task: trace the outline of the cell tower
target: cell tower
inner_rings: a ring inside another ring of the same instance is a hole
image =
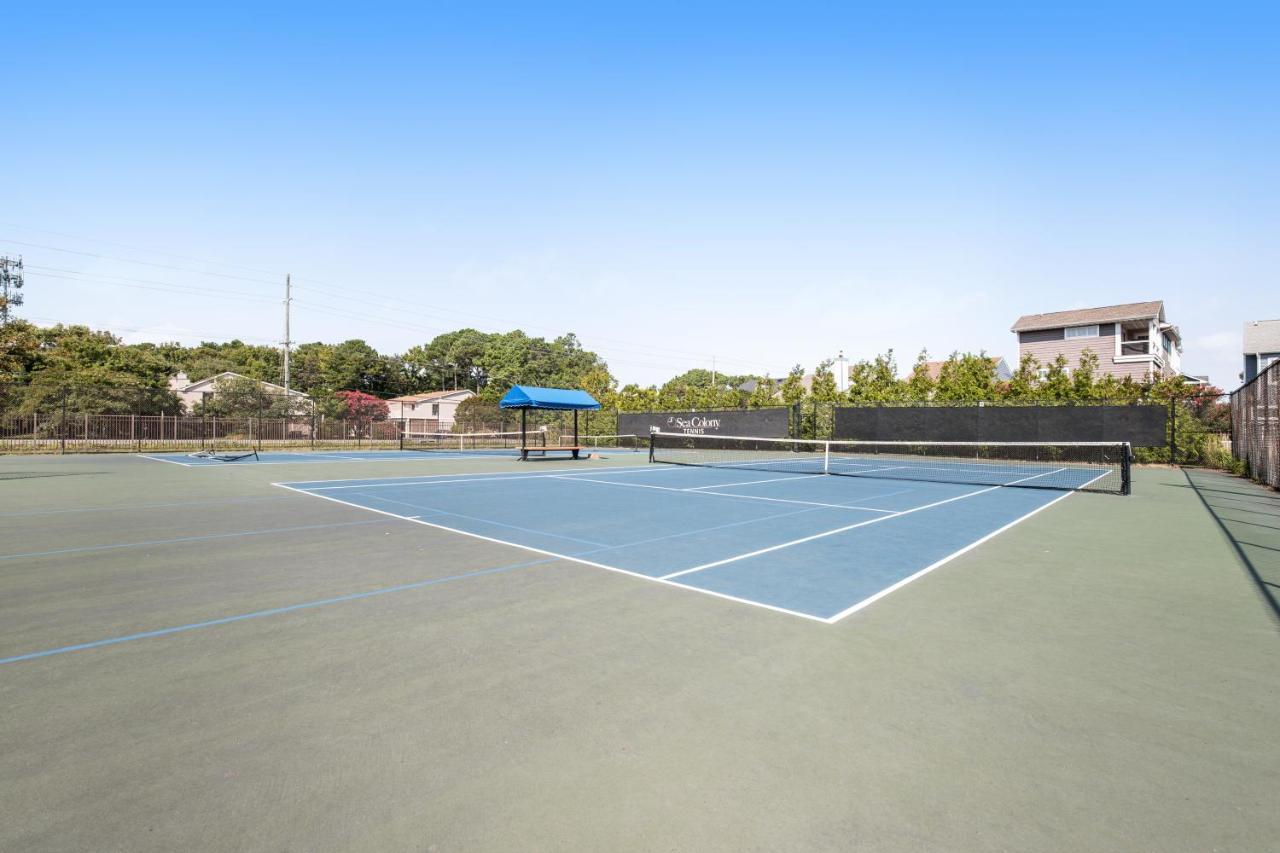
[[[0,257],[0,327],[5,325],[11,320],[10,309],[22,304],[23,297],[20,291],[23,286],[23,262],[20,256],[16,261],[7,257]]]

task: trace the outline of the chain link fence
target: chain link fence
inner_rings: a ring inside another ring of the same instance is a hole
[[[1274,488],[1280,488],[1280,361],[1271,365],[1252,380],[1231,394],[1231,412],[1234,456],[1244,464],[1247,475]]]
[[[0,383],[0,453],[158,452],[206,449],[210,447],[305,448],[397,447],[405,427],[404,422],[370,417],[353,418],[335,415],[302,396],[207,392],[195,401],[183,401],[166,389],[106,386]]]

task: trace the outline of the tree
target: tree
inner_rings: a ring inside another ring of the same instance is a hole
[[[941,367],[935,399],[953,402],[977,402],[994,400],[996,396],[995,362],[983,352],[976,354],[954,352]]]
[[[654,411],[657,407],[658,392],[654,386],[642,387],[636,384],[627,384],[619,391],[617,399],[618,407],[621,411],[638,412]]]
[[[838,401],[839,393],[834,373],[831,368],[835,361],[828,359],[821,362],[816,369],[814,374],[810,392],[815,402],[826,403],[833,403]]]
[[[1036,397],[1040,363],[1031,353],[1024,353],[1021,358],[1018,367],[1007,384],[1004,397],[1009,401],[1029,401]]]
[[[916,359],[911,375],[906,384],[905,395],[908,400],[922,402],[930,400],[936,391],[936,384],[928,369],[929,355],[927,349],[922,349]]]
[[[897,367],[892,348],[885,353],[878,355],[870,362],[864,360],[854,363],[850,369],[848,401],[855,404],[882,403],[904,399],[909,396],[908,388],[897,378]]]
[[[1072,402],[1082,402],[1094,400],[1095,394],[1095,377],[1098,364],[1098,356],[1090,349],[1085,349],[1079,356],[1077,367],[1071,374],[1071,381],[1072,387],[1071,396]]]
[[[504,422],[503,411],[496,402],[475,395],[462,401],[455,410],[453,432],[473,432],[500,429]]]
[[[193,414],[221,417],[284,417],[291,414],[291,400],[283,395],[270,392],[259,380],[241,376],[220,378],[214,385],[212,393],[208,394],[201,403],[196,404]]]
[[[351,390],[343,390],[334,393],[334,397],[342,402],[344,409],[343,416],[349,419],[367,421],[379,421],[386,420],[389,415],[389,406],[386,401],[364,392]]]
[[[784,404],[788,406],[793,406],[801,402],[807,393],[804,384],[805,373],[802,366],[796,363],[783,381],[780,390]]]
[[[585,372],[577,383],[582,390],[594,397],[603,409],[617,409],[617,382],[609,373],[608,369],[601,366],[596,366]]]
[[[767,375],[757,380],[755,387],[749,395],[748,404],[749,408],[763,408],[778,405],[778,382]]]
[[[31,372],[38,359],[40,346],[40,339],[37,328],[31,323],[21,320],[13,320],[0,327],[0,380],[16,379]]]
[[[1215,386],[1200,386],[1193,389],[1186,399],[1186,405],[1191,414],[1203,424],[1207,430],[1214,432],[1231,432],[1231,404],[1225,400],[1226,392]]]
[[[1055,359],[1049,363],[1045,376],[1038,385],[1038,397],[1044,401],[1065,402],[1071,399],[1073,388],[1070,378],[1065,354],[1059,353]]]

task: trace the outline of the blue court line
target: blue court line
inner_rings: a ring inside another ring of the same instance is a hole
[[[563,556],[549,556],[533,560],[439,578],[398,585],[381,589],[338,596],[175,626],[0,658],[0,665],[9,664],[67,653],[104,647],[139,640],[160,637],[189,631],[353,601],[394,593],[413,590],[450,582],[506,572],[562,560]],[[734,522],[615,546],[602,547],[595,551],[584,552],[583,556],[635,545],[698,534],[745,524],[753,524],[821,509],[815,507],[747,520]],[[377,522],[352,522],[352,524],[368,524]],[[401,516],[401,520],[412,520]]]
[[[0,519],[59,514],[67,514],[106,511],[118,511],[122,512],[136,510],[158,508],[168,508],[186,506],[232,504],[249,502],[282,500],[279,496],[262,496],[247,498],[233,498],[217,500],[187,501],[163,503],[99,506],[54,510],[46,510],[16,513],[8,513],[0,514]]]
[[[261,618],[432,586],[455,581],[515,570],[554,561],[559,558],[547,558],[540,559],[423,581],[414,582],[385,588],[244,613],[225,617],[60,647],[8,657],[0,658],[0,665],[13,663],[72,652],[104,647],[138,640],[158,637],[254,619]]]
[[[6,560],[95,551],[120,549],[227,538],[234,538],[288,532],[323,529],[379,523],[380,520],[366,520],[364,521],[334,522],[322,524],[205,535],[146,541],[140,542],[90,546],[34,552],[0,555],[0,560]]]
[[[411,508],[418,512],[427,512],[439,515],[460,518],[493,526],[505,528],[535,535],[559,539],[600,548],[615,547],[603,543],[560,534],[556,534],[518,526],[479,517],[438,509],[430,506],[415,504],[404,501],[371,495],[360,492],[354,492],[350,494],[375,501],[381,501]]]

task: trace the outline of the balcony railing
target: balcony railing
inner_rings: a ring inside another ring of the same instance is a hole
[[[1138,340],[1134,341],[1121,341],[1121,356],[1144,356],[1153,354],[1151,342],[1146,340]]]

